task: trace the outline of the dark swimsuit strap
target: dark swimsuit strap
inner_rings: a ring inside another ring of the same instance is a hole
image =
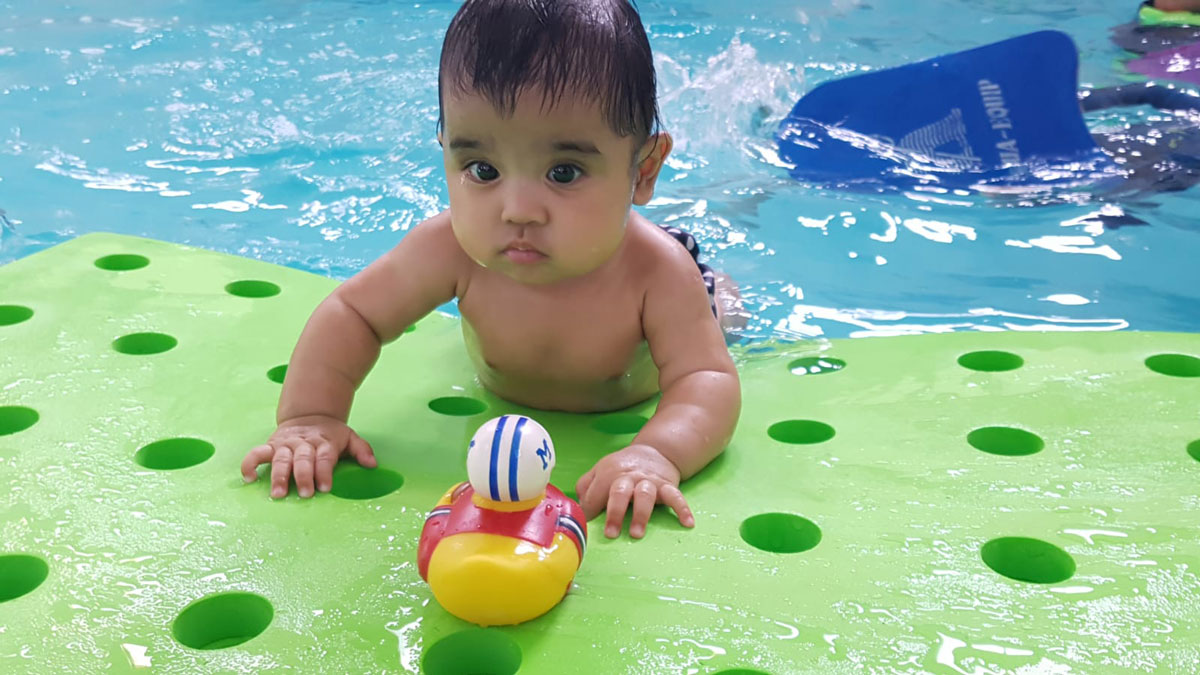
[[[678,228],[668,226],[658,225],[658,227],[678,241],[686,249],[698,266],[708,294],[710,299],[710,306],[715,317],[718,313],[715,298],[715,273],[709,266],[699,262],[699,248],[694,236]]]

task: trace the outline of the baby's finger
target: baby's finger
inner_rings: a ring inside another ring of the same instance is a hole
[[[592,490],[595,480],[595,470],[593,469],[584,474],[576,484],[576,492],[579,502],[584,514],[585,519],[590,520],[596,517],[603,510],[604,504],[608,497],[607,493],[600,490]]]
[[[605,536],[609,538],[616,538],[620,534],[625,516],[633,493],[633,482],[631,478],[623,477],[613,482],[609,492],[605,530]]]
[[[274,453],[274,448],[269,445],[265,444],[253,448],[244,458],[241,464],[241,471],[244,481],[247,483],[253,482],[257,480],[257,467],[265,463],[269,463]]]
[[[629,531],[632,538],[641,538],[645,535],[646,526],[657,500],[658,492],[656,485],[651,480],[640,480],[633,491],[633,512]]]
[[[293,472],[299,496],[303,498],[311,497],[314,492],[313,482],[315,450],[311,444],[302,441],[296,445],[293,457]]]
[[[673,509],[676,513],[682,526],[690,528],[695,526],[695,518],[684,496],[677,486],[666,484],[660,487],[658,492],[659,500],[666,505]]]
[[[271,498],[282,498],[288,494],[288,483],[291,475],[292,463],[292,450],[285,446],[277,447],[272,460],[271,481]]]
[[[356,433],[351,430],[348,444],[348,448],[350,453],[356,460],[361,465],[368,468],[373,468],[377,466],[377,460],[369,443],[362,438]]]
[[[338,458],[338,453],[332,444],[326,441],[320,444],[317,449],[316,456],[315,477],[317,489],[323,492],[328,492],[331,488],[333,470]]]
[[[578,479],[575,488],[577,496],[581,498],[586,494],[589,487],[594,480],[594,470],[589,470]]]

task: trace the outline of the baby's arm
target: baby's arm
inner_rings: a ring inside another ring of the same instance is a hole
[[[677,484],[698,472],[724,450],[733,433],[740,412],[741,398],[738,376],[727,349],[722,332],[712,312],[695,263],[682,249],[658,267],[650,282],[643,308],[643,326],[652,356],[658,368],[662,397],[654,415],[626,448],[604,458],[578,481],[577,491],[588,519],[607,509],[605,536],[618,536],[630,501],[634,505],[629,534],[636,538],[642,537],[654,504],[663,502],[675,510],[682,524],[691,528],[695,521]]]
[[[271,462],[272,497],[286,496],[289,478],[294,475],[299,494],[304,498],[313,495],[315,473],[316,488],[324,492],[331,488],[333,468],[339,456],[348,449],[364,465],[375,466],[371,447],[346,425],[355,392],[380,354],[381,346],[397,338],[405,329],[433,309],[455,297],[466,259],[451,231],[448,211],[416,226],[393,249],[340,286],[317,307],[304,328],[291,357],[277,410],[277,429],[268,442],[249,451],[240,467],[247,483],[256,479],[258,465]]]

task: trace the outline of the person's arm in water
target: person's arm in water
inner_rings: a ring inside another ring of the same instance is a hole
[[[1155,8],[1167,12],[1200,12],[1200,0],[1155,0],[1151,3]]]
[[[740,412],[741,394],[738,376],[694,262],[681,247],[656,272],[645,300],[642,325],[658,372],[662,396],[654,415],[626,448],[604,457],[577,482],[577,493],[588,520],[607,509],[605,536],[619,536],[627,510],[632,502],[631,537],[644,537],[646,525],[656,502],[673,508],[684,527],[694,527],[694,518],[678,484],[697,473],[723,451],[733,433]]]
[[[271,463],[271,497],[286,497],[293,475],[300,497],[312,497],[314,489],[326,492],[331,488],[333,467],[346,450],[361,464],[371,468],[377,464],[370,446],[347,425],[354,394],[380,354],[381,346],[397,338],[404,330],[438,306],[456,296],[461,253],[451,230],[447,211],[413,228],[393,249],[340,286],[317,307],[302,332],[289,362],[277,411],[277,429],[267,442],[249,451],[240,465],[245,482],[256,481],[258,465]]]

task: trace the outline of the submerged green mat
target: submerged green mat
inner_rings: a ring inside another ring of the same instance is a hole
[[[966,333],[757,348],[739,353],[745,401],[740,427],[727,453],[683,487],[697,516],[693,532],[658,511],[644,540],[605,540],[594,520],[587,555],[568,598],[546,616],[519,627],[481,630],[444,613],[418,576],[414,554],[425,513],[448,486],[464,478],[465,445],[478,424],[499,413],[524,412],[479,390],[454,320],[435,314],[388,348],[359,394],[351,422],[375,447],[381,468],[372,472],[341,464],[332,495],[271,501],[265,481],[244,486],[237,468],[243,454],[271,434],[282,366],[307,316],[335,282],[264,263],[131,237],[89,234],[0,269],[0,672],[339,672],[519,673],[878,672],[1196,672],[1200,667],[1200,359],[1200,335],[1134,333]],[[559,454],[554,483],[566,488],[599,457],[623,446],[654,404],[611,416],[531,413],[551,431]]]

